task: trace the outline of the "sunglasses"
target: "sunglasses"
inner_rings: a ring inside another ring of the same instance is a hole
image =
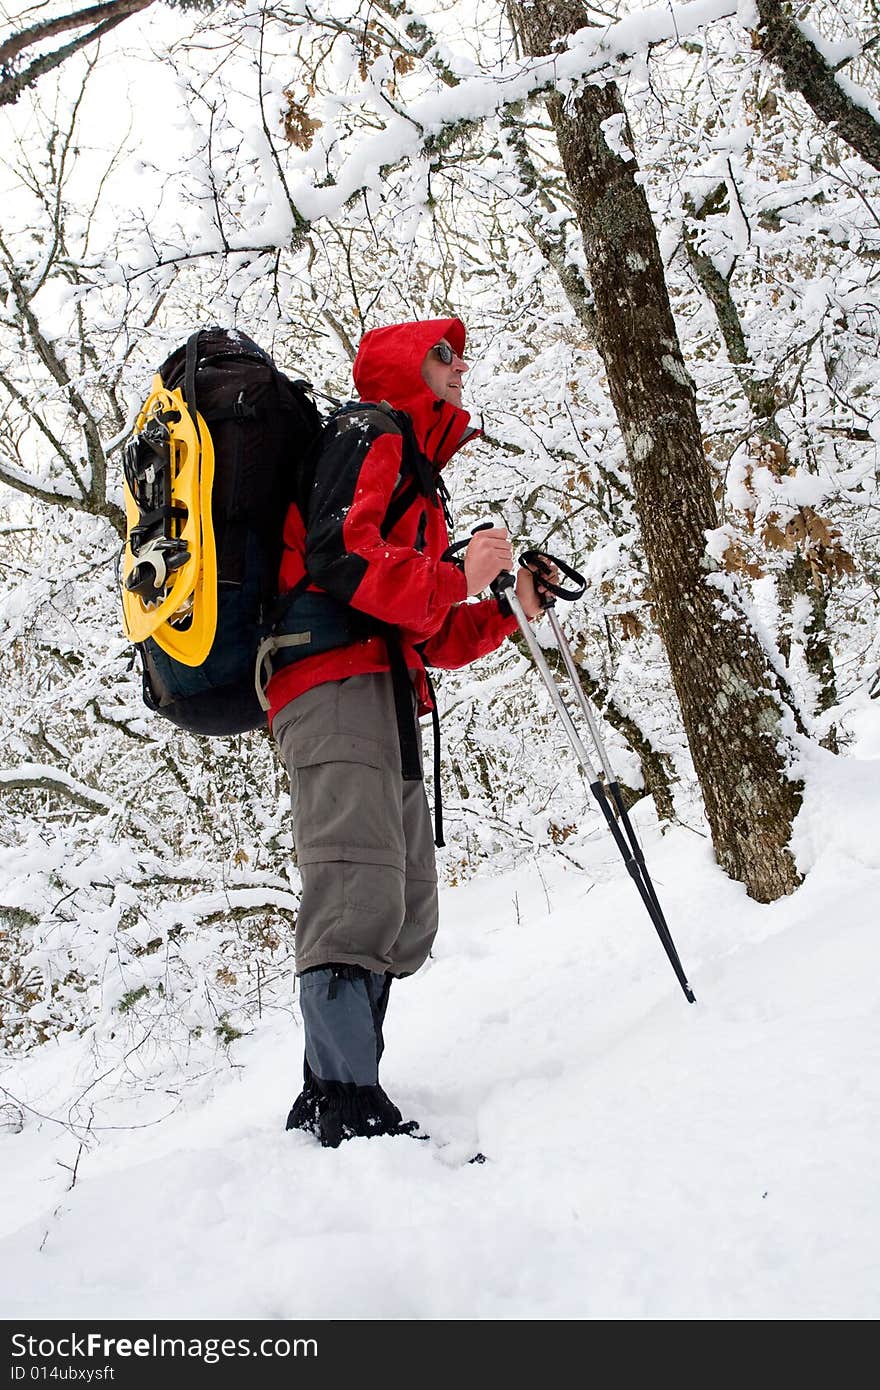
[[[444,365],[451,365],[455,355],[451,347],[445,342],[440,342],[431,349],[437,356]]]

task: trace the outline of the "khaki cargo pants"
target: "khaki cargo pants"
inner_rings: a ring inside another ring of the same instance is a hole
[[[399,741],[390,673],[376,673],[327,682],[300,695],[281,710],[273,722],[273,732],[290,777],[294,838],[303,887],[295,940],[297,973],[333,963],[356,965],[398,977],[415,973],[427,958],[438,927],[437,884],[432,827],[423,782],[402,780]]]

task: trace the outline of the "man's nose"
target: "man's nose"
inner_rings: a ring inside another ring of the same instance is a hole
[[[455,355],[453,362],[453,369],[462,373],[463,373],[469,370],[469,364],[463,359]]]

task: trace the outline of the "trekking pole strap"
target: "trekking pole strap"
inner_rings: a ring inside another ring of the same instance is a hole
[[[556,597],[572,602],[582,597],[586,590],[587,582],[583,575],[559,558],[535,549],[524,551],[520,557],[519,564],[526,568],[537,570],[546,588]],[[550,582],[547,576],[553,564],[559,571],[574,584],[574,588],[567,589],[561,585]]]
[[[494,528],[493,521],[485,521],[472,528],[471,535],[463,539],[450,544],[441,557],[441,561],[452,561],[464,569],[464,557],[456,558],[470,543],[473,538],[481,531]],[[497,580],[493,582],[492,588],[494,593],[494,586],[499,582],[501,575]]]

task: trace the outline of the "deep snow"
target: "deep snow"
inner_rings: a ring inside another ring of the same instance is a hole
[[[878,948],[880,704],[860,695],[847,716],[857,739],[847,758],[808,750],[808,792],[794,841],[808,877],[796,894],[766,908],[719,872],[700,826],[660,831],[644,805],[636,815],[652,874],[698,1003],[688,1005],[606,830],[592,817],[568,848],[582,869],[550,857],[443,892],[443,925],[434,958],[418,976],[393,988],[382,1077],[389,1092],[433,1137],[357,1140],[326,1152],[307,1136],[282,1130],[301,1057],[299,1028],[288,1020],[267,1019],[200,1077],[170,1074],[154,1089],[127,1088],[123,1071],[97,1084],[72,1112],[82,1120],[94,1105],[93,1134],[80,1152],[81,1131],[60,1124],[92,1078],[88,1039],[53,1044],[2,1068],[0,1084],[27,1109],[22,1131],[0,1130],[0,1250],[5,1318],[416,1319],[873,1319],[880,1310],[880,1207],[875,1171],[878,1142]],[[464,1161],[480,1149],[485,1165]]]

